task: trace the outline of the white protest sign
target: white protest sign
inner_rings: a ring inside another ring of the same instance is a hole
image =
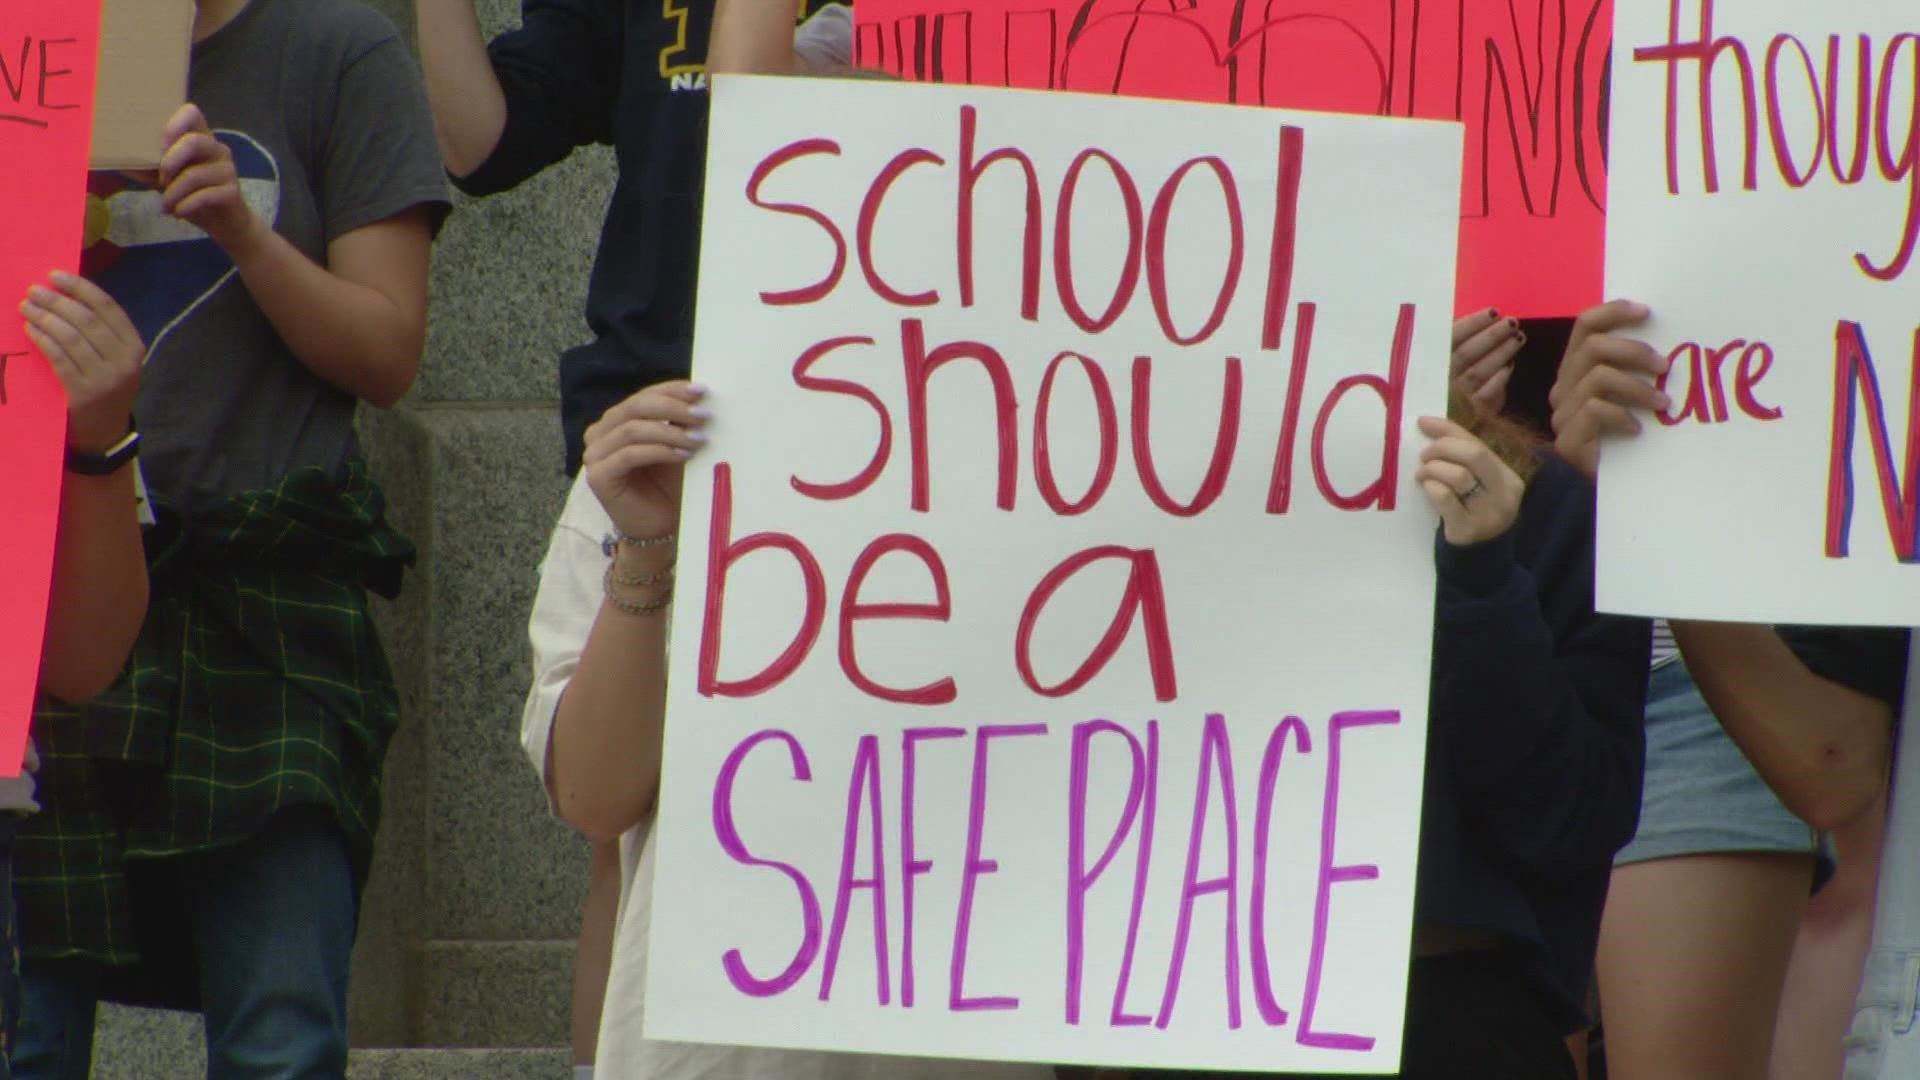
[[[1920,473],[1913,353],[1920,316],[1920,271],[1914,260],[1920,225],[1920,43],[1911,6],[1874,0],[1742,0],[1619,0],[1616,7],[1607,264],[1608,292],[1650,304],[1656,319],[1633,332],[1673,362],[1661,386],[1674,403],[1638,439],[1606,445],[1600,486],[1598,603],[1604,610],[1743,621],[1911,625],[1920,611],[1920,572],[1913,569]]]
[[[646,1014],[651,1038],[951,1057],[1382,1072],[1398,1065],[1433,630],[1433,516],[1414,482],[1417,416],[1444,403],[1461,146],[1458,126],[974,88],[731,78],[714,88],[694,373],[711,388],[713,442],[686,477]]]

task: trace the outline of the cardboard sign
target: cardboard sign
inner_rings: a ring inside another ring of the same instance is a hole
[[[1560,3],[1464,0],[1419,4],[1348,0],[1201,0],[1179,5],[1110,0],[858,0],[856,42],[859,62],[910,78],[1454,120],[1466,123],[1458,311],[1491,307],[1521,317],[1574,315],[1600,299],[1606,184],[1606,75],[1612,0]]]
[[[0,295],[11,312],[32,284],[45,282],[53,269],[76,271],[79,258],[99,12],[97,6],[65,0],[36,0],[0,10],[0,161],[0,206],[6,207],[5,243],[0,243]],[[0,530],[0,775],[17,776],[21,769],[41,656],[62,477],[67,407],[64,391],[47,363],[27,339],[18,313],[0,319],[0,509],[7,523]]]
[[[654,901],[647,1030],[653,1038],[958,1057],[1334,1071],[1390,1071],[1399,1059],[1429,681],[1434,517],[1414,482],[1417,415],[1443,408],[1452,291],[1459,126],[1111,98],[853,81],[729,78],[715,85],[694,367],[717,411],[712,447],[687,470]]]
[[[95,169],[156,169],[164,149],[162,134],[165,124],[186,101],[195,0],[102,0],[98,77],[90,160]]]
[[[1613,208],[1609,224],[1608,291],[1650,304],[1657,318],[1639,333],[1674,365],[1661,386],[1675,403],[1636,440],[1606,447],[1601,480],[1598,601],[1612,611],[1752,621],[1912,624],[1920,607],[1920,570],[1915,570],[1920,491],[1920,369],[1914,365],[1920,276],[1914,255],[1920,233],[1920,47],[1909,9],[1872,0],[1706,2],[1696,0],[1621,0],[1614,73]]]

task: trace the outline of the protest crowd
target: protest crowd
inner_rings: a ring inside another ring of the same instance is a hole
[[[390,740],[406,719],[373,622],[373,597],[398,594],[414,548],[390,523],[354,435],[357,410],[391,408],[412,388],[425,349],[431,252],[455,188],[477,198],[508,191],[592,144],[611,144],[619,166],[586,297],[591,340],[558,357],[560,462],[573,482],[543,561],[528,630],[534,667],[519,735],[551,806],[594,850],[573,1012],[576,1076],[616,1080],[1228,1076],[1149,1054],[1132,1065],[998,1053],[994,998],[971,999],[980,1061],[901,1038],[859,1054],[771,1035],[763,1046],[657,1038],[644,1029],[669,948],[655,895],[698,893],[655,824],[675,798],[668,670],[752,705],[786,675],[744,689],[719,678],[697,626],[670,651],[679,562],[695,525],[722,571],[753,550],[783,552],[823,577],[799,540],[757,529],[747,482],[680,510],[733,389],[692,368],[710,96],[667,89],[687,73],[851,80],[873,95],[917,91],[856,68],[855,9],[835,1],[691,0],[524,0],[521,25],[488,41],[470,0],[415,0],[418,48],[358,0],[196,0],[187,101],[155,136],[157,169],[90,172],[87,244],[76,272],[42,276],[17,301],[26,336],[66,389],[67,438],[39,685],[22,776],[0,782],[0,895],[7,903],[1,1078],[73,1080],[90,1076],[97,1008],[113,1001],[203,1014],[211,1080],[348,1075],[347,987]],[[1429,693],[1398,1075],[1415,1080],[1888,1080],[1920,1077],[1920,953],[1900,939],[1920,900],[1889,885],[1907,861],[1893,775],[1910,646],[1905,629],[1631,617],[1596,604],[1601,451],[1653,438],[1675,409],[1668,354],[1642,340],[1664,297],[1623,296],[1550,318],[1495,302],[1452,320],[1447,358],[1418,348],[1403,315],[1400,362],[1448,383],[1445,414],[1405,417],[1421,511],[1439,525],[1418,556],[1433,575]],[[747,848],[719,794],[699,793],[699,829],[809,915],[801,956],[781,975],[782,930],[726,955],[724,980],[747,1001],[816,990],[812,951],[826,938],[824,981],[867,979],[864,914],[846,934],[848,898],[902,859],[908,944],[898,987],[880,959],[880,1002],[913,1003],[914,879],[944,872],[914,858],[912,734],[908,735],[904,848],[880,849],[880,780],[856,762],[846,806],[872,806],[872,878],[823,882]],[[1172,973],[1143,964],[1111,1004],[1114,1027],[1167,1028],[1194,901],[1225,891],[1234,1037],[1333,1055],[1362,1046],[1313,1013],[1332,873],[1325,849],[1306,1002],[1276,999],[1262,941],[1267,824],[1259,821],[1248,925],[1235,924],[1235,881],[1187,875]],[[865,554],[837,611],[841,668],[868,693],[926,707],[953,701],[951,681],[901,692],[851,659],[856,617],[942,619],[955,602],[941,572],[935,604],[860,605]],[[782,196],[765,168],[744,187],[752,204],[832,234],[835,282],[854,260],[875,292],[901,298],[872,259],[876,195],[854,231]],[[966,905],[987,874],[975,805],[954,967],[927,949],[918,992],[941,1006],[994,977],[964,970]],[[1295,719],[1276,729],[1258,774],[1263,808],[1295,760],[1387,720],[1345,713],[1326,736]],[[1144,741],[1115,724],[1075,731],[1075,814],[1085,815],[1087,746],[1125,747],[1148,776],[1181,722],[1167,713]],[[805,774],[802,742],[770,728],[727,760],[753,783]],[[886,409],[866,390],[784,353],[763,358],[773,377]],[[1020,151],[978,149],[963,126],[961,184],[1035,171]],[[1758,358],[1714,354],[1738,409],[1766,411]],[[907,365],[994,368],[987,346],[927,348],[912,323]],[[1113,661],[1174,700],[1152,627]],[[1083,886],[1133,871],[1116,838],[1072,855]],[[1073,969],[1068,1014],[1083,1029],[1110,1024],[1105,992]],[[1130,195],[1135,233],[1169,244],[1165,192]],[[1269,291],[1268,330],[1312,336],[1314,308]],[[1215,715],[1197,735],[1202,803],[1228,729]],[[917,500],[961,470],[993,475],[989,443],[978,458],[915,476]],[[1319,431],[1342,390],[1327,402],[1299,459],[1328,493]],[[870,551],[938,564],[933,543],[896,535]],[[1133,438],[1143,439],[1147,357],[1133,368]],[[211,267],[227,283],[188,305],[179,285]],[[952,149],[932,137],[874,190]],[[1153,781],[1120,814],[1154,830]],[[1171,515],[1200,513],[1210,496],[1179,507],[1154,478],[1148,496]],[[1215,946],[1195,930],[1188,971],[1214,971]],[[895,433],[924,462],[924,414]],[[1146,273],[1157,304],[1168,287],[1150,252]],[[988,758],[983,734],[973,755],[976,801]],[[840,155],[839,145],[794,144],[791,155]],[[1238,933],[1252,935],[1251,975],[1239,968]],[[136,234],[194,240],[140,251]],[[849,809],[846,866],[863,842]],[[1047,245],[1028,227],[1029,275]],[[1250,757],[1240,771],[1243,807],[1255,791]],[[760,292],[775,307],[821,298]],[[1267,1075],[1321,1075],[1277,1060]],[[1077,298],[1063,317],[1098,323]],[[781,763],[749,772],[748,749]],[[731,605],[728,632],[757,609]]]

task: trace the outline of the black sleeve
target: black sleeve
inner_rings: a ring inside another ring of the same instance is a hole
[[[1556,461],[1543,469],[1524,505],[1522,524],[1498,540],[1464,549],[1438,539],[1439,603],[1436,627],[1433,714],[1468,816],[1483,836],[1515,864],[1544,878],[1560,880],[1604,867],[1633,834],[1638,818],[1644,759],[1644,712],[1650,645],[1650,621],[1598,613],[1593,606],[1593,516],[1591,488]],[[1514,532],[1529,532],[1525,552],[1517,550]]]
[[[1780,637],[1814,674],[1887,703],[1898,715],[1903,703],[1909,647],[1909,631],[1901,629],[1794,626],[1775,627]]]
[[[485,195],[507,190],[560,161],[581,145],[611,142],[611,117],[620,89],[626,39],[623,0],[523,0],[521,26],[492,40],[488,50],[507,102],[507,120],[493,154],[469,176],[454,179],[457,186],[471,195]]]

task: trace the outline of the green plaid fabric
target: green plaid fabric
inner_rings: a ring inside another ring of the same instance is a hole
[[[89,957],[115,966],[142,960],[125,871],[129,863],[227,847],[245,840],[282,809],[309,804],[331,810],[347,835],[363,878],[379,814],[381,761],[398,721],[398,695],[370,619],[367,589],[393,596],[414,553],[409,541],[384,523],[380,492],[357,461],[338,477],[314,467],[296,472],[275,488],[240,495],[187,523],[164,523],[149,536],[151,606],[128,669],[106,695],[77,709],[42,699],[33,724],[42,762],[37,782],[44,811],[24,822],[15,854],[16,888],[25,950],[39,957]]]

